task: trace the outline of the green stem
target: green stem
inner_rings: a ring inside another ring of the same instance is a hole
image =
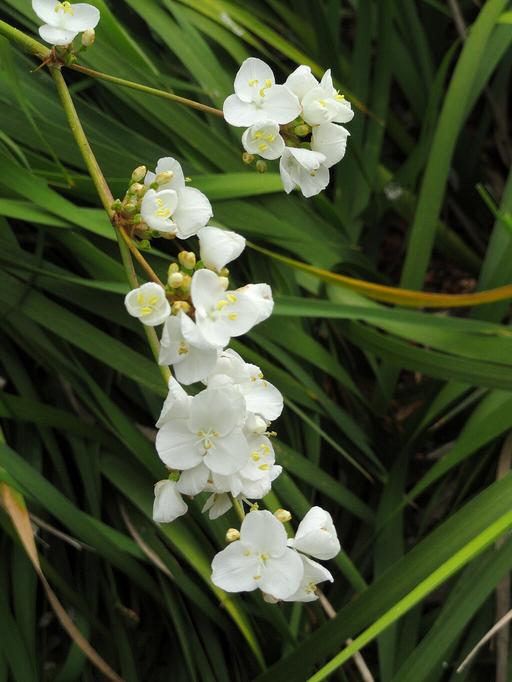
[[[77,64],[70,65],[63,65],[76,71],[97,79],[113,83],[123,87],[127,87],[148,94],[160,97],[219,117],[223,117],[223,111],[190,99],[179,96],[172,93],[148,86],[100,72]],[[17,43],[26,51],[33,55],[38,57],[44,62],[50,58],[52,54],[51,50],[26,34],[5,22],[0,19],[0,34]]]
[[[68,67],[93,78],[113,83],[120,86],[129,88],[152,95],[164,98],[201,111],[221,117],[224,116],[223,111],[219,109],[205,105],[197,101],[182,97],[169,92],[148,86],[124,79],[107,74],[77,64],[73,64]]]
[[[231,498],[233,506],[241,522],[243,522],[245,518],[245,513],[241,504],[238,500],[237,498],[232,495],[231,494]]]
[[[7,38],[16,42],[26,51],[33,55],[38,57],[42,60],[48,59],[51,54],[51,50],[37,41],[28,36],[18,29],[9,25],[0,19],[0,35],[3,35]]]
[[[69,90],[60,69],[56,67],[50,67],[50,72],[54,81],[69,123],[71,131],[79,148],[95,187],[107,214],[112,223],[115,214],[112,208],[114,198],[88,141],[70,94]],[[120,251],[122,261],[129,284],[133,288],[137,288],[139,284],[129,249],[121,233],[121,229],[113,223]],[[146,336],[154,358],[158,362],[160,348],[158,338],[154,328],[143,325]],[[171,375],[168,367],[159,365],[163,379],[167,385]]]

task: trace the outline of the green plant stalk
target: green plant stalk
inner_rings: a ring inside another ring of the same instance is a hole
[[[166,99],[222,118],[224,117],[223,111],[219,109],[205,105],[197,101],[182,97],[172,93],[152,87],[107,74],[76,64],[72,64],[68,66],[73,70],[97,79],[106,81],[123,87],[127,87],[148,94]]]
[[[429,594],[487,548],[506,532],[512,528],[512,512],[508,512],[478,535],[439,567],[369,627],[347,647],[307,680],[307,682],[321,682],[329,676],[375,638],[388,627],[400,618]]]
[[[143,92],[155,96],[161,97],[192,108],[220,117],[224,116],[222,110],[217,109],[193,100],[188,99],[163,90],[148,86],[107,74],[76,64],[70,64],[65,66],[85,75]],[[42,60],[43,64],[52,57],[52,50],[27,35],[18,29],[1,20],[0,21],[0,34],[17,43],[26,51]]]
[[[50,71],[67,117],[72,134],[79,148],[94,185],[106,212],[113,225],[116,235],[123,265],[129,283],[132,288],[137,288],[139,284],[129,249],[118,227],[113,221],[115,215],[112,206],[114,200],[109,187],[93,152],[85,133],[60,68],[52,66]],[[155,330],[151,327],[143,325],[146,336],[154,358],[158,364],[160,346]],[[159,365],[163,379],[167,385],[171,375],[169,367]]]

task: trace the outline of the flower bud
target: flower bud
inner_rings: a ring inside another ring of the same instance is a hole
[[[172,304],[172,313],[176,315],[180,313],[180,312],[184,312],[186,315],[190,310],[190,305],[188,302],[184,301],[177,301]]]
[[[260,158],[256,163],[255,167],[256,167],[257,172],[262,174],[266,172],[268,168],[268,164]]]
[[[294,133],[299,137],[305,137],[311,133],[311,127],[306,124],[301,124],[303,125],[299,125],[294,128]]]
[[[271,604],[275,604],[279,603],[279,599],[275,598],[275,597],[268,593],[262,592],[262,597],[265,602]]]
[[[237,529],[231,528],[227,530],[225,537],[226,542],[232,542],[236,541],[240,539],[240,533]]]
[[[179,261],[183,267],[189,270],[193,270],[196,265],[196,257],[194,253],[190,252],[183,251],[179,253],[178,258]]]
[[[136,202],[132,201],[128,201],[123,204],[123,208],[122,209],[124,214],[130,216],[132,216],[138,213],[138,206]]]
[[[158,173],[154,181],[154,183],[160,186],[164,185],[168,183],[173,179],[174,175],[175,174],[171,171],[163,171],[159,173]]]
[[[219,272],[219,276],[228,278],[230,273],[228,268],[224,267]]]
[[[252,164],[255,158],[254,155],[251,154],[247,152],[244,152],[242,156],[242,159],[245,164],[250,165]]]
[[[226,291],[229,285],[229,279],[226,277],[219,277],[219,283],[222,287],[224,291]]]
[[[182,290],[187,291],[190,289],[192,281],[192,277],[190,275],[184,274],[185,275],[182,275],[183,279],[182,281],[181,288]]]
[[[171,273],[175,273],[179,272],[180,269],[178,264],[175,262],[174,262],[170,264],[168,270],[168,275],[169,277]]]
[[[115,212],[116,212],[120,211],[122,207],[122,203],[121,200],[117,199],[112,203],[111,208],[111,210]]]
[[[288,510],[283,509],[279,509],[274,512],[274,514],[275,518],[283,524],[288,522],[292,519],[292,515],[291,514]]]
[[[134,170],[131,177],[131,183],[140,183],[145,177],[147,173],[147,169],[145,165],[141,165]]]
[[[95,30],[93,29],[88,29],[82,33],[82,39],[81,37],[82,46],[86,48],[90,47],[94,44],[95,40]]]
[[[176,289],[181,287],[183,282],[183,274],[180,272],[172,272],[168,277],[168,285],[172,288]]]

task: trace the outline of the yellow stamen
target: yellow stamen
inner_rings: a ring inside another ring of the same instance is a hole
[[[65,1],[67,2],[59,2],[55,5],[54,10],[57,14],[60,11],[64,12],[62,13],[67,13],[73,16],[74,15],[74,11],[70,3],[70,2]]]
[[[158,296],[153,296],[148,300],[148,304],[153,306],[157,304],[159,299],[158,300]]]
[[[188,348],[184,341],[183,340],[180,344],[178,351],[179,356],[180,355],[183,355],[189,353]]]
[[[266,143],[262,143],[258,145],[258,148],[260,151],[264,151],[268,149],[268,145]]]
[[[143,305],[145,301],[145,298],[143,294],[142,293],[138,293],[136,299],[138,305]]]
[[[256,85],[260,82],[259,81],[258,79],[252,79],[248,81],[248,85],[251,87],[255,86]]]
[[[235,303],[237,300],[237,296],[236,296],[233,294],[228,294],[227,296],[227,300],[231,303]]]
[[[149,306],[144,306],[146,307],[141,308],[140,312],[141,316],[144,316],[149,314],[153,312],[153,308]]]
[[[272,85],[272,81],[270,79],[266,79],[265,84],[265,88],[270,88]]]
[[[260,455],[255,451],[251,453],[251,459],[255,462],[259,461],[260,459]]]
[[[269,470],[269,468],[270,468],[268,464],[264,463],[258,467],[260,470],[265,471]]]
[[[238,317],[236,313],[231,313],[228,315],[228,319],[232,321],[235,321],[237,318]]]
[[[227,304],[228,306],[228,301],[222,299],[218,301],[216,305],[217,310],[221,311]]]

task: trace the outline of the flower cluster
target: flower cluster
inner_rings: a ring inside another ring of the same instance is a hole
[[[274,516],[268,511],[252,510],[243,520],[240,531],[228,530],[228,538],[235,540],[214,557],[212,564],[212,580],[214,584],[228,592],[261,590],[267,602],[281,601],[308,602],[317,599],[317,584],[326,581],[334,581],[331,573],[323,566],[309,557],[325,560],[334,558],[341,549],[332,519],[329,513],[319,507],[313,507],[306,515],[300,524],[294,539],[288,539],[283,523],[279,519],[279,511]]]
[[[285,191],[289,193],[298,186],[305,197],[315,196],[328,186],[330,173],[329,169],[343,158],[349,133],[341,124],[349,122],[354,116],[350,103],[334,88],[330,71],[326,71],[320,82],[314,77],[309,66],[301,65],[289,76],[284,84],[276,86],[274,75],[270,67],[260,59],[248,58],[242,64],[236,76],[234,84],[235,92],[224,101],[224,116],[226,121],[234,126],[247,128],[242,136],[242,143],[246,153],[245,157],[250,163],[256,154],[266,160],[280,159],[280,173]]]
[[[120,224],[148,238],[156,236],[186,238],[196,234],[199,241],[199,260],[193,252],[181,251],[176,262],[169,267],[167,286],[149,282],[129,292],[125,299],[127,311],[149,327],[163,324],[159,364],[172,366],[174,375],[169,384],[169,392],[158,421],[157,452],[171,473],[169,479],[158,483],[155,489],[154,519],[160,522],[170,522],[188,510],[182,495],[194,496],[202,492],[211,493],[204,508],[212,519],[218,517],[231,507],[233,498],[244,501],[260,499],[269,492],[272,482],[282,471],[275,463],[275,456],[268,430],[271,422],[281,415],[284,403],[280,392],[264,378],[259,367],[247,363],[235,352],[227,347],[231,339],[245,334],[255,325],[269,317],[273,308],[272,291],[266,283],[250,284],[230,290],[227,265],[241,254],[245,247],[245,239],[236,233],[205,225],[213,214],[208,199],[198,190],[187,187],[180,164],[171,157],[159,160],[155,174],[142,167],[135,170],[124,200],[115,204]],[[187,394],[182,385],[202,384],[203,388],[193,396]]]
[[[32,7],[37,16],[45,23],[39,28],[39,34],[44,41],[54,46],[65,46],[70,45],[79,33],[83,33],[83,47],[90,46],[94,40],[94,30],[100,19],[100,12],[96,7],[85,3],[72,4],[68,2],[59,2],[55,0],[32,0]]]
[[[208,199],[198,190],[187,187],[181,166],[174,158],[159,159],[155,174],[140,166],[134,172],[124,199],[114,202],[115,222],[121,228],[143,240],[162,237],[182,239],[197,236],[199,244],[199,259],[194,252],[180,250],[177,261],[170,264],[166,286],[152,280],[126,294],[125,303],[128,312],[147,326],[162,326],[159,363],[172,367],[174,376],[169,380],[168,394],[157,422],[156,449],[170,476],[156,484],[153,517],[157,523],[169,523],[188,512],[186,498],[208,493],[202,510],[215,520],[235,504],[241,512],[246,504],[250,509],[239,531],[231,529],[226,537],[233,543],[215,556],[212,565],[212,582],[228,591],[249,591],[260,587],[267,601],[310,601],[317,598],[316,584],[333,578],[327,569],[311,559],[332,559],[340,549],[330,514],[317,507],[312,508],[299,526],[295,539],[288,539],[283,523],[291,519],[289,512],[259,511],[257,502],[267,495],[282,469],[276,462],[270,425],[283,411],[283,397],[276,387],[266,381],[259,367],[247,362],[229,346],[231,338],[241,336],[271,315],[274,306],[271,288],[263,282],[231,289],[227,265],[243,253],[245,241],[241,235],[207,224],[213,213]],[[184,387],[195,383],[199,389],[189,395]]]

